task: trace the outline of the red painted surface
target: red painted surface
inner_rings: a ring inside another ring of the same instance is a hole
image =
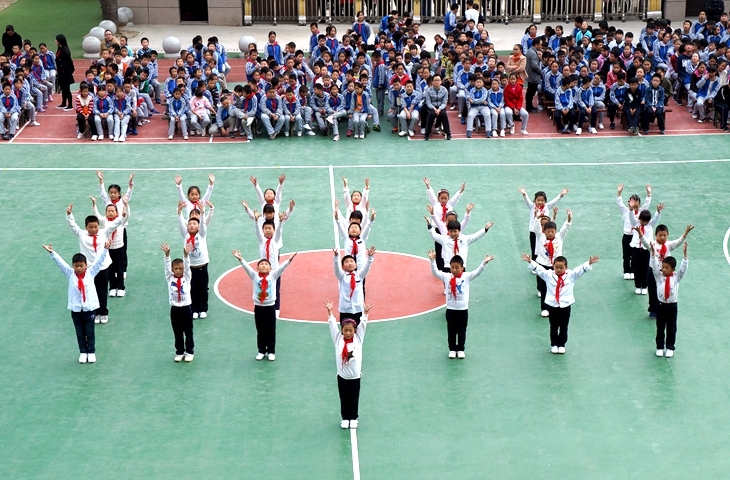
[[[366,298],[373,301],[375,305],[370,316],[371,320],[383,320],[415,315],[444,306],[443,284],[431,274],[429,262],[425,259],[396,253],[377,252],[373,265],[366,279]],[[299,253],[283,274],[281,285],[281,319],[327,322],[327,315],[322,303],[326,298],[336,303],[333,309],[337,313],[338,283],[333,271],[331,250]],[[253,312],[251,280],[241,267],[224,274],[218,281],[218,294],[229,303],[243,310]],[[282,255],[282,261],[290,256]]]

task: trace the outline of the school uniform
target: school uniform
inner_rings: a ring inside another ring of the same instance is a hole
[[[444,205],[439,201],[437,196],[432,187],[428,187],[427,193],[428,193],[429,202],[433,208],[435,216],[441,219],[441,223],[436,225],[436,233],[441,234],[447,234],[446,224],[445,226],[447,212],[454,210],[462,194],[461,190],[457,191]],[[440,242],[435,242],[435,249],[437,265],[440,271],[445,271],[450,272],[450,269],[445,269],[444,261],[442,253],[442,246]]]
[[[535,203],[525,194],[523,198],[530,212],[528,227],[529,231],[530,245],[531,259],[534,260],[537,258],[536,252],[536,241],[535,216],[548,216],[553,207],[562,199],[562,195],[558,195],[552,200],[546,203],[541,208]]]
[[[191,306],[191,297],[190,293],[191,281],[191,272],[189,259],[186,255],[183,259],[184,269],[182,277],[177,277],[173,274],[172,267],[172,262],[169,256],[164,257],[165,272],[165,276],[168,288],[168,298],[171,306],[170,311],[171,324],[174,334],[176,355],[182,355],[185,353],[194,354],[193,322]]]
[[[683,236],[672,241],[666,241],[664,244],[660,244],[656,241],[648,241],[644,238],[641,238],[641,242],[645,249],[651,251],[652,245],[654,249],[653,260],[657,265],[661,265],[665,258],[669,256],[671,252],[683,244],[686,238]],[[650,270],[648,278],[648,292],[649,302],[648,311],[651,317],[656,315],[657,311],[657,285],[653,274]],[[650,269],[651,265],[652,260],[650,260]]]
[[[184,218],[181,213],[178,217],[180,233],[183,239],[183,247],[190,243],[194,249],[189,253],[191,272],[191,308],[194,315],[199,313],[208,311],[208,287],[209,283],[208,272],[208,266],[209,260],[207,244],[207,224],[203,220],[199,224],[199,231],[194,235],[189,234],[187,230],[187,222]]]
[[[95,312],[99,307],[99,302],[94,285],[94,278],[101,269],[106,258],[107,252],[102,243],[101,252],[94,263],[87,263],[87,268],[83,275],[76,274],[72,266],[68,265],[55,251],[51,253],[51,257],[64,275],[69,279],[67,308],[70,310],[76,333],[78,346],[81,354],[95,354],[95,334],[94,330]]]
[[[504,93],[500,90],[495,91],[490,89],[487,98],[487,103],[490,109],[491,115],[491,124],[493,135],[497,130],[498,125],[502,131],[505,129],[506,123],[504,104]]]
[[[126,135],[131,116],[132,104],[127,96],[125,94],[122,98],[116,97],[114,99],[114,138],[123,141],[126,139]],[[121,112],[122,117],[118,116]]]
[[[639,122],[643,109],[643,95],[638,87],[634,93],[629,89],[627,90],[625,95],[624,114],[626,116],[627,126],[630,132],[634,128],[638,130],[639,126]],[[631,110],[635,110],[632,115]]]
[[[126,211],[126,216],[121,217],[122,221],[116,229],[110,233],[110,237],[112,241],[109,250],[109,256],[112,260],[108,270],[109,280],[109,287],[112,292],[112,296],[123,296],[124,294],[119,295],[119,291],[125,292],[124,275],[124,261],[122,253],[122,248],[124,244],[123,237],[124,227],[128,222],[130,215],[130,209],[127,204]],[[98,219],[100,229],[105,228],[108,223],[112,223],[121,216],[118,216],[113,219],[101,215],[95,205],[92,212]]]
[[[11,94],[7,96],[3,94],[0,97],[0,134],[7,139],[7,136],[14,136],[17,131],[21,107],[19,102],[15,95],[11,91]],[[9,114],[9,118],[5,116]]]
[[[207,188],[202,198],[201,198],[196,202],[191,202],[185,194],[183,188],[181,184],[177,185],[176,186],[179,200],[186,203],[185,204],[184,210],[189,218],[189,216],[191,211],[196,209],[202,212],[206,203],[211,197],[214,186],[209,183]]]
[[[292,121],[294,133],[300,136],[303,130],[302,107],[299,101],[294,97],[291,102],[285,98],[282,101],[283,105],[284,129],[285,134],[288,135],[288,134],[292,128]]]
[[[607,113],[612,127],[614,127],[616,111],[625,104],[626,98],[626,93],[630,87],[626,82],[622,85],[615,83],[610,88],[609,97],[610,101],[607,108]]]
[[[280,97],[277,94],[273,99],[267,96],[261,104],[261,119],[267,131],[268,135],[275,135],[280,133],[284,125],[285,119],[283,115],[283,103]],[[277,116],[277,120],[273,120],[272,116]]]
[[[631,246],[633,250],[632,264],[634,269],[634,278],[635,288],[648,289],[648,283],[650,255],[649,250],[645,248],[639,238],[638,233],[634,232],[632,237]],[[656,212],[648,224],[644,226],[639,223],[638,216],[629,216],[629,219],[632,223],[632,227],[640,226],[644,237],[650,243],[653,239],[653,231],[661,216],[661,212]]]
[[[186,99],[182,96],[178,99],[173,97],[168,100],[168,111],[170,118],[168,132],[168,136],[173,136],[175,132],[176,121],[179,119],[180,127],[184,136],[187,137],[188,133],[188,128],[187,124],[189,112],[190,112],[189,105]]]
[[[575,100],[574,91],[569,88],[565,91],[562,86],[556,91],[555,98],[555,121],[558,132],[564,132],[569,130],[576,123],[577,117],[575,110]],[[563,113],[563,110],[567,110],[567,113]]]
[[[540,222],[537,218],[535,222],[536,240],[535,254],[537,263],[546,270],[552,270],[555,258],[563,255],[562,249],[564,244],[564,240],[571,226],[571,222],[566,221],[552,240],[548,239],[544,233],[540,228]],[[541,310],[548,310],[546,302],[547,288],[545,281],[539,276],[537,276],[537,288],[541,295]]]
[[[638,216],[642,210],[647,210],[651,202],[651,196],[647,195],[644,204],[639,207],[636,211],[630,209],[625,205],[620,194],[616,199],[618,205],[622,212],[623,228],[622,246],[623,264],[623,273],[634,274],[634,269],[632,262],[633,255],[632,246],[632,242],[634,235],[639,235],[633,230],[633,226],[638,222]],[[632,222],[630,216],[634,217]]]
[[[346,318],[352,318],[359,324],[364,307],[364,299],[363,282],[370,270],[373,260],[373,256],[368,256],[364,267],[351,272],[345,272],[342,268],[339,255],[333,256],[333,265],[336,277],[339,283],[339,300],[338,307],[340,315],[340,321]]]
[[[449,351],[463,352],[465,348],[465,340],[468,321],[469,288],[470,282],[482,273],[487,264],[483,260],[476,269],[470,272],[463,271],[459,276],[455,276],[450,273],[443,272],[438,270],[435,260],[430,261],[432,274],[441,280],[447,287],[447,307],[446,314]]]
[[[267,275],[263,275],[256,271],[244,260],[241,261],[241,264],[247,274],[252,280],[252,284],[255,322],[257,331],[257,340],[258,352],[261,354],[275,354],[276,332],[276,318],[275,303],[277,298],[275,289],[272,289],[272,284],[282,275],[284,270],[291,264],[291,260],[288,259],[276,268],[271,270]]]
[[[350,107],[348,113],[352,116],[353,128],[353,135],[364,137],[366,129],[369,112],[370,96],[365,92],[358,94],[356,92],[352,94]]]
[[[455,255],[459,255],[463,260],[465,267],[467,263],[468,252],[470,244],[478,240],[488,232],[488,228],[484,228],[472,234],[468,235],[460,234],[455,241],[447,234],[437,234],[430,224],[428,228],[429,233],[434,240],[442,245],[442,256],[444,263],[444,272],[446,268],[446,265],[450,265],[450,261]]]
[[[360,211],[363,215],[363,219],[368,218],[368,212],[366,208],[366,204],[368,203],[369,193],[369,188],[364,188],[361,192],[361,201],[356,204],[352,202],[352,195],[351,197],[349,186],[345,185],[343,188],[343,195],[345,203],[345,210],[349,219],[349,214],[356,210]]]
[[[665,94],[664,89],[660,86],[656,88],[652,86],[646,89],[644,96],[644,112],[642,120],[642,129],[645,134],[648,133],[649,125],[655,118],[660,132],[664,132],[665,128],[665,116],[664,112],[665,102]]]
[[[104,203],[105,207],[112,204],[117,206],[118,215],[122,215],[123,211],[119,209],[123,204],[119,205],[123,198],[127,200],[125,202],[130,203],[134,185],[133,182],[129,183],[127,191],[122,197],[119,197],[115,200],[111,200],[107,193],[103,182],[99,184],[100,193],[100,197]],[[123,234],[122,238],[123,242],[122,251],[123,270],[126,274],[128,262],[127,251],[128,244],[127,237],[128,221],[123,230]]]
[[[598,112],[595,106],[595,101],[593,96],[593,92],[591,88],[585,89],[581,88],[578,95],[576,97],[579,111],[577,124],[580,129],[587,118],[589,119],[589,127],[596,129]],[[591,112],[587,113],[587,108],[591,108]]]
[[[335,360],[337,367],[338,390],[340,399],[342,420],[358,420],[358,410],[362,361],[362,347],[368,321],[368,315],[363,314],[351,340],[345,340],[333,315],[328,315],[328,323],[331,335],[335,348]]]
[[[564,273],[559,276],[553,271],[548,271],[533,260],[528,267],[545,281],[547,286],[546,303],[548,307],[550,326],[551,347],[564,347],[568,339],[568,327],[571,311],[571,305],[575,303],[575,299],[573,295],[573,289],[575,281],[584,274],[592,269],[590,263],[586,262],[573,269],[566,269]]]
[[[475,88],[470,91],[468,96],[469,102],[469,107],[467,119],[467,132],[472,132],[474,128],[474,122],[477,116],[481,115],[484,121],[487,134],[487,136],[491,136],[492,124],[492,119],[491,112],[488,105],[487,98],[490,92],[485,88],[483,87],[480,89]]]
[[[656,322],[657,329],[656,340],[656,346],[657,350],[665,349],[674,351],[676,338],[678,290],[679,284],[686,272],[688,265],[688,258],[683,258],[679,267],[671,276],[664,276],[661,271],[661,264],[657,262],[656,257],[652,257],[651,263],[652,273],[656,283],[656,293],[658,298]],[[666,344],[665,341],[665,329],[666,331]]]

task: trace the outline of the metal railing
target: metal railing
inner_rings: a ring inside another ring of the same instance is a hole
[[[595,7],[595,0],[544,0],[541,15],[541,20],[562,20],[568,23],[577,16],[581,16],[590,23],[592,21]]]
[[[263,22],[275,24],[279,22],[294,22],[298,21],[298,0],[287,0],[257,1],[255,0],[251,2],[252,18],[253,22]]]
[[[482,13],[487,21],[495,20],[507,24],[513,20],[524,20],[531,21],[533,16],[533,0],[489,0],[486,4],[486,11],[482,10]]]
[[[619,19],[623,22],[625,21],[627,16],[637,17],[645,21],[648,8],[648,0],[603,0],[603,18],[610,21]]]

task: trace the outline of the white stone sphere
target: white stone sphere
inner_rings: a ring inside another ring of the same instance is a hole
[[[130,8],[126,7],[119,7],[118,10],[118,20],[121,25],[125,25],[133,20],[133,12]]]
[[[105,30],[109,30],[113,33],[111,34],[116,34],[117,30],[117,27],[115,23],[109,20],[102,20],[104,21],[100,22],[99,27]]]
[[[244,53],[248,51],[248,49],[249,45],[253,43],[255,44],[256,42],[255,38],[251,36],[244,36],[239,40],[238,44],[240,52]]]
[[[89,35],[90,37],[94,37],[101,41],[104,39],[104,35],[105,29],[101,27],[94,27],[90,30]]]
[[[165,38],[162,43],[162,48],[165,53],[170,55],[175,54],[179,54],[181,50],[181,44],[180,40],[176,37],[171,36]]]
[[[99,56],[101,41],[95,36],[90,35],[85,37],[82,43],[82,47],[85,53],[85,54]]]

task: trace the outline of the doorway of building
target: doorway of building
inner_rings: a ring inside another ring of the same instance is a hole
[[[208,22],[208,4],[207,0],[180,0],[180,22]]]

